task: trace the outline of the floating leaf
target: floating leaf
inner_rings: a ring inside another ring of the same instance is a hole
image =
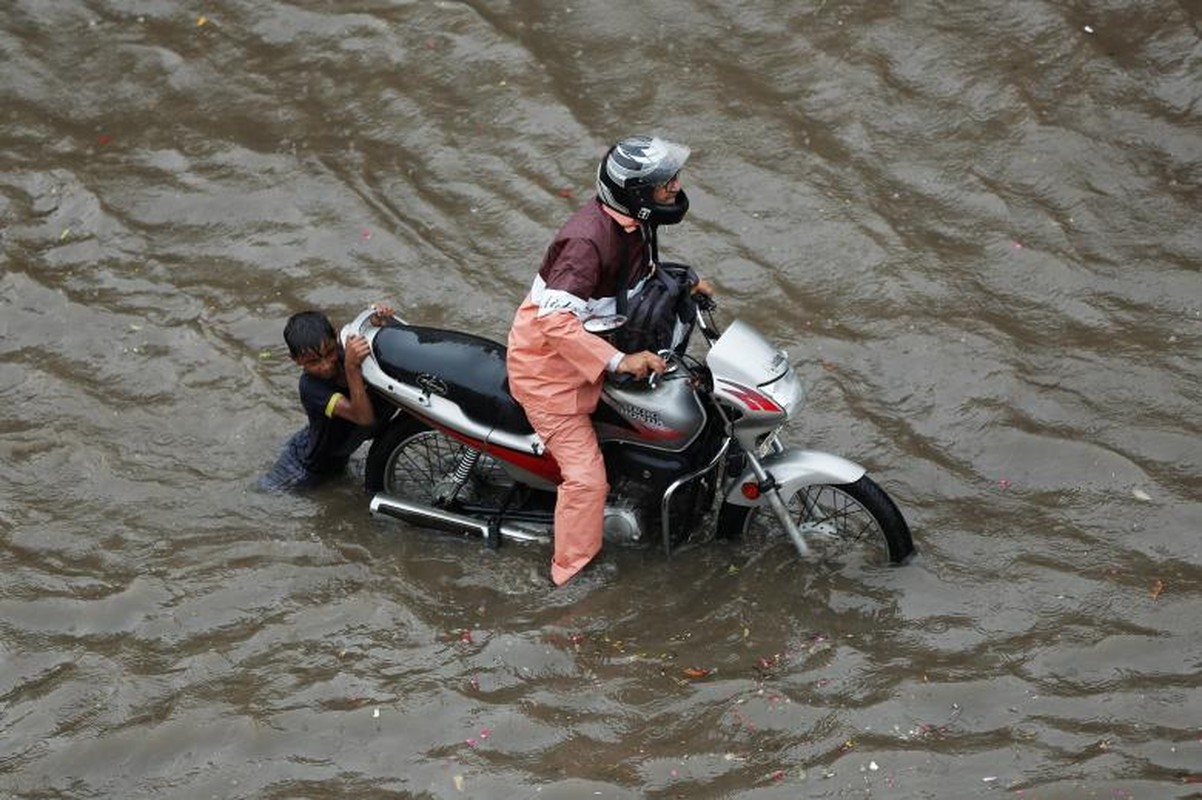
[[[683,670],[683,674],[690,679],[699,679],[707,677],[711,674],[712,670],[703,668],[689,667],[684,669]]]

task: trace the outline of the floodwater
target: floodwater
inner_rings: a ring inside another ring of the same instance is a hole
[[[0,796],[22,798],[964,798],[1182,798],[1202,796],[1202,192],[1202,8],[1184,0],[987,3],[667,0],[655,4],[384,0],[4,0],[0,23]],[[811,393],[791,439],[862,462],[908,514],[920,555],[902,568],[803,563],[786,544],[757,552],[715,543],[674,555],[608,548],[599,566],[562,591],[544,584],[549,551],[533,545],[500,549],[371,517],[354,475],[306,496],[267,496],[250,488],[303,418],[279,332],[291,311],[318,306],[340,324],[373,300],[388,300],[411,322],[463,327],[501,339],[553,231],[589,193],[596,160],[614,138],[644,130],[689,143],[690,216],[661,237],[664,256],[694,264],[717,284],[725,315],[745,318],[788,349]]]

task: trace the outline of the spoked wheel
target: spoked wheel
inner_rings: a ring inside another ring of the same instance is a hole
[[[865,550],[870,560],[875,553],[879,560],[899,563],[914,551],[911,535],[905,519],[887,494],[870,478],[864,476],[852,484],[804,486],[784,499],[788,509],[815,555],[821,559],[841,557],[856,549]],[[789,542],[788,535],[770,506],[750,507],[724,503],[719,513],[718,536],[751,541],[776,539]]]
[[[514,483],[494,458],[471,448],[420,421],[406,415],[400,415],[373,441],[367,456],[365,471],[365,488],[369,494],[383,492],[404,499],[429,505],[442,506],[459,503],[499,504]],[[466,476],[458,487],[457,476]]]

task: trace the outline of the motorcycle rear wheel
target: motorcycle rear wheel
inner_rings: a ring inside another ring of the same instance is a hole
[[[806,542],[819,558],[838,557],[859,546],[868,545],[869,551],[886,555],[891,563],[900,563],[915,551],[907,522],[886,492],[866,475],[853,483],[805,486],[783,499],[790,513],[805,536]],[[719,512],[717,527],[719,537],[735,539],[789,539],[770,506],[752,507],[723,503]]]
[[[365,464],[365,488],[368,494],[382,492],[404,499],[429,505],[447,505],[442,494],[465,455],[477,451],[419,420],[406,414],[399,414],[371,444]],[[490,455],[478,452],[478,458],[467,480],[453,498],[458,502],[499,503],[513,483]]]

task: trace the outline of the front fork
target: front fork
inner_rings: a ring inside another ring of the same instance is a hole
[[[788,512],[784,499],[799,493],[805,502],[809,503],[804,490],[808,486],[852,484],[862,478],[866,470],[860,465],[838,456],[823,452],[785,447],[774,437],[768,452],[761,456],[756,450],[745,449],[746,468],[728,484],[724,499],[728,503],[741,506],[769,505],[801,554],[808,552],[804,536],[794,518]],[[807,525],[807,532],[820,535],[821,529]],[[758,492],[745,492],[748,485],[756,487]],[[806,507],[806,518],[812,517],[812,507]]]
[[[774,477],[766,470],[759,457],[753,452],[746,451],[745,454],[751,470],[757,481],[761,495],[766,495],[769,504],[802,557],[808,555],[809,549],[803,534],[790,513],[780,493],[780,488]],[[774,452],[780,452],[784,449],[778,437],[774,436],[771,445]]]

